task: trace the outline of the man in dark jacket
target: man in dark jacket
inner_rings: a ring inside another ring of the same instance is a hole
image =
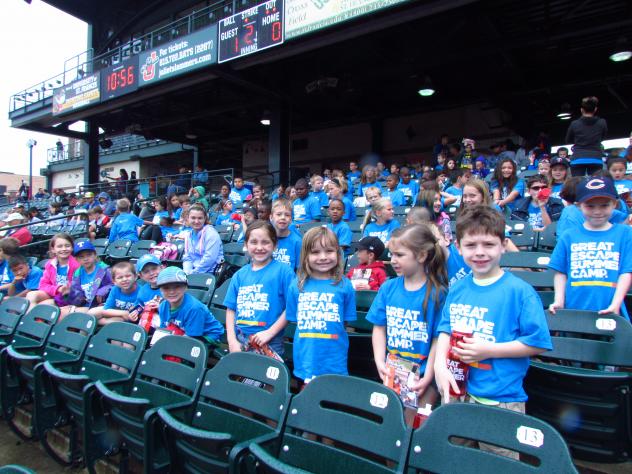
[[[535,175],[528,178],[527,184],[528,196],[516,201],[514,209],[511,215],[511,219],[528,222],[535,231],[540,231],[553,222],[559,220],[561,214],[564,208],[563,202],[557,198],[550,197],[550,193],[541,190],[548,189],[548,181],[546,177],[542,175]]]
[[[602,158],[603,154],[601,143],[606,137],[607,133],[607,124],[604,119],[595,116],[598,109],[598,100],[596,96],[582,98],[581,111],[582,116],[578,119],[571,122],[566,135],[566,143],[573,143],[571,162],[571,172],[573,176],[580,176],[591,175],[603,168],[603,162]]]

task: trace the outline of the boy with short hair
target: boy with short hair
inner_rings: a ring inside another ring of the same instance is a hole
[[[608,178],[591,178],[578,184],[576,195],[576,200],[584,218],[583,225],[561,235],[551,256],[549,267],[556,272],[554,279],[555,299],[548,309],[553,313],[558,309],[564,308],[597,311],[602,314],[615,313],[630,319],[623,301],[632,281],[632,229],[626,225],[611,224],[609,220],[616,206],[618,197],[613,181]]]
[[[302,241],[297,233],[291,231],[290,226],[292,222],[292,203],[283,197],[274,201],[272,205],[272,211],[270,221],[275,228],[277,233],[278,241],[277,246],[273,254],[274,259],[290,266],[295,271],[298,267]]]
[[[389,197],[394,207],[395,206],[402,206],[406,204],[406,199],[404,193],[398,187],[400,184],[400,179],[399,175],[395,174],[389,174],[386,180],[386,187],[383,191],[383,197]]]
[[[38,290],[40,281],[43,275],[43,271],[38,267],[31,267],[25,257],[19,254],[9,257],[8,264],[14,277],[7,292],[9,296],[24,297],[30,291]]]
[[[305,179],[301,178],[296,183],[294,188],[298,197],[292,202],[292,216],[294,223],[299,225],[304,223],[313,222],[317,222],[321,220],[321,216],[320,205],[317,199],[308,195],[308,184]]]
[[[224,329],[205,305],[186,292],[188,287],[186,274],[182,269],[175,267],[167,267],[159,273],[156,283],[160,289],[163,299],[159,307],[159,315],[162,327],[176,335],[184,335],[197,338],[211,342],[217,341],[224,332]]]
[[[419,185],[417,181],[412,179],[410,171],[408,167],[405,166],[401,167],[399,175],[401,179],[401,181],[398,185],[397,189],[403,193],[405,197],[410,199],[410,203],[413,204],[416,202],[419,191]],[[394,202],[393,205],[397,205]]]
[[[454,205],[456,206],[460,206],[463,193],[463,187],[469,180],[471,176],[471,171],[466,168],[460,168],[453,171],[450,178],[454,184],[441,193],[441,194],[444,199],[444,206]]]
[[[240,205],[252,198],[251,193],[249,189],[244,187],[244,181],[242,177],[235,177],[233,181],[233,186],[230,193],[229,198],[233,203],[235,205]]]
[[[539,197],[542,190],[548,188],[548,180],[546,176],[538,174],[527,178],[527,186],[528,196],[517,200],[511,214],[511,219],[528,222],[534,231],[541,231],[553,222],[558,221],[564,208],[564,204],[560,199],[549,196],[541,199]]]
[[[438,338],[435,362],[435,377],[445,403],[450,402],[449,387],[460,393],[454,377],[446,365],[449,350],[465,363],[470,365],[467,392],[459,395],[466,402],[497,406],[524,413],[527,396],[523,388],[523,380],[529,367],[529,358],[552,348],[550,336],[541,302],[532,286],[500,268],[500,259],[506,248],[505,221],[502,215],[489,206],[479,205],[465,209],[457,221],[456,242],[466,264],[472,269],[472,273],[452,285],[446,299],[441,319],[437,329]],[[450,348],[450,335],[455,328],[472,333],[472,337],[465,337],[458,347]]]
[[[309,196],[315,198],[318,202],[321,207],[327,207],[329,203],[329,198],[327,194],[323,189],[324,183],[322,176],[318,175],[312,175],[310,179],[312,190],[309,194]]]
[[[94,315],[97,320],[99,325],[103,325],[118,321],[126,321],[131,320],[130,313],[136,305],[139,290],[136,280],[137,276],[135,267],[132,263],[128,261],[118,263],[111,267],[110,272],[114,286],[111,290],[103,306],[100,306],[90,309],[89,314]]]
[[[346,175],[347,179],[350,183],[354,183],[353,182],[361,177],[361,173],[358,169],[358,167],[357,162],[353,161],[352,160],[349,164],[349,168],[350,172]]]
[[[119,215],[114,220],[110,230],[109,239],[108,239],[110,243],[120,239],[127,239],[133,242],[139,241],[138,233],[138,229],[144,225],[144,221],[130,212],[131,204],[127,198],[118,199],[116,204]]]
[[[361,290],[368,290],[377,291],[386,280],[387,276],[384,264],[380,259],[385,250],[385,246],[379,238],[369,236],[362,239],[356,244],[358,261],[359,265],[350,269],[347,275],[356,291]]]
[[[10,258],[19,254],[19,242],[12,238],[6,237],[1,239],[0,240],[0,294],[6,294],[10,287],[14,277],[8,262]]]
[[[270,220],[272,204],[272,201],[267,199],[260,202],[257,207],[257,219],[266,221]]]

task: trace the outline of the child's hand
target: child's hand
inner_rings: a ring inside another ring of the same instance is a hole
[[[551,314],[556,314],[556,310],[559,309],[564,309],[564,304],[559,302],[555,302],[554,300],[554,302],[550,304],[548,309]]]
[[[421,377],[408,387],[413,390],[418,394],[416,395],[421,396],[432,382],[432,379],[425,377]]]
[[[450,385],[452,388],[454,393],[458,393],[461,395],[456,382],[453,375],[446,366],[445,363],[441,364],[435,364],[435,379],[437,384],[438,390],[442,398],[442,403],[446,404],[450,402]]]
[[[96,295],[95,300],[99,306],[100,305],[103,303],[103,297],[100,295]]]
[[[144,304],[146,305],[143,307],[148,310],[152,310],[153,311],[158,310],[159,306],[160,303],[157,301],[153,299]]]
[[[376,365],[378,372],[378,374],[382,381],[383,382],[385,381],[387,374],[387,369],[385,361],[381,360],[377,360],[379,361],[376,361]]]
[[[65,296],[66,295],[69,293],[70,289],[69,285],[66,284],[59,287],[59,292],[60,294]]]
[[[235,339],[236,340],[229,340],[228,343],[229,347],[229,351],[230,353],[237,352],[241,352],[242,350],[241,344]]]
[[[482,341],[472,337],[464,337],[462,342],[458,346],[451,349],[463,362],[469,364],[491,358],[493,353],[493,343]]]
[[[615,314],[619,315],[620,313],[620,307],[614,306],[616,305],[611,304],[606,308],[602,310],[598,311],[598,314]]]
[[[130,312],[129,311],[128,317],[127,319],[132,322],[137,322],[139,318],[138,310],[134,310]]]
[[[355,289],[358,290],[371,290],[370,285],[367,283],[364,282],[360,283],[356,283],[355,285]]]
[[[253,341],[260,346],[264,345],[269,343],[269,342],[275,335],[274,333],[273,335],[269,329],[267,330],[261,331],[253,335]]]

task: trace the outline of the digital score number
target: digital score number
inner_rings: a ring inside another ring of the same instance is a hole
[[[221,63],[269,48],[283,43],[284,39],[283,0],[271,0],[219,21],[219,55],[218,62]]]
[[[101,100],[107,100],[112,99],[138,90],[138,63],[131,60],[118,65],[112,66],[101,71]]]

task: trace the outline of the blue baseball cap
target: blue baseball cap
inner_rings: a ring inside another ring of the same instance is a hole
[[[168,284],[172,283],[187,284],[187,275],[181,268],[171,266],[164,269],[159,273],[156,283],[158,287]]]
[[[589,178],[579,183],[577,187],[576,196],[577,202],[581,203],[593,198],[602,197],[617,200],[618,196],[617,190],[612,179],[603,177],[592,177],[594,178]]]
[[[77,255],[81,252],[85,251],[89,251],[96,252],[96,250],[92,243],[89,241],[79,241],[81,242],[77,242],[74,244],[73,255]]]
[[[137,262],[136,267],[137,272],[141,272],[145,266],[145,265],[150,264],[160,265],[161,263],[159,259],[155,255],[149,254],[145,254],[139,258]]]

